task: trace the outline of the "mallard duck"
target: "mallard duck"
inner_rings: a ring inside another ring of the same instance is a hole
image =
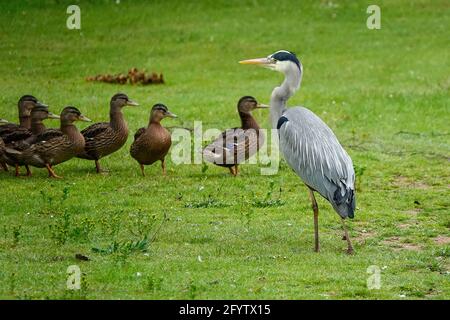
[[[0,136],[4,141],[5,144],[15,141],[24,139],[22,133],[28,134],[31,127],[31,111],[34,107],[39,106],[47,106],[39,101],[33,96],[29,95],[24,95],[19,99],[18,104],[19,120],[19,124],[8,123],[0,126]]]
[[[166,175],[165,158],[171,146],[171,136],[168,130],[161,125],[161,120],[167,117],[176,118],[177,116],[169,111],[167,107],[163,104],[159,103],[153,106],[151,111],[149,123],[147,128],[139,128],[134,137],[134,141],[130,149],[130,154],[140,165],[142,175],[145,176],[144,165],[150,165],[159,160],[162,165],[163,175]]]
[[[236,128],[228,129],[220,134],[220,136],[203,150],[203,159],[219,166],[228,167],[232,175],[235,176],[238,174],[238,165],[257,153],[264,140],[264,136],[258,124],[251,114],[252,110],[260,108],[270,108],[266,105],[259,104],[254,97],[248,96],[244,96],[239,101],[237,107],[241,121],[241,128]]]
[[[123,106],[138,106],[138,103],[130,100],[126,94],[118,93],[111,98],[110,107],[110,122],[96,123],[84,129],[81,132],[85,138],[86,142],[84,151],[78,155],[79,158],[96,161],[95,162],[97,174],[102,171],[99,163],[99,159],[117,151],[126,143],[128,136],[128,127],[123,115],[122,110]]]
[[[2,138],[0,136],[0,166],[4,171],[8,171],[8,168],[6,164],[3,160],[2,158],[5,147],[5,144]],[[3,119],[0,118],[0,124],[5,124],[9,123],[7,120]]]
[[[28,148],[33,144],[37,142],[37,137],[42,134],[49,130],[52,131],[57,129],[46,129],[43,121],[47,119],[60,119],[59,116],[54,114],[48,110],[48,107],[40,105],[33,108],[31,112],[31,130],[23,130],[20,135],[23,139],[21,140],[12,141],[5,146],[18,151],[22,151]],[[8,164],[15,167],[15,175],[19,177],[19,166],[25,165],[27,172],[27,176],[31,176],[32,174],[29,166],[17,161],[18,160],[16,156],[7,157],[6,155],[3,155],[3,160]],[[16,134],[16,139],[18,138],[19,134]]]
[[[40,168],[46,167],[50,177],[59,178],[53,170],[52,166],[62,163],[74,157],[78,154],[83,151],[85,143],[85,139],[74,124],[75,121],[92,121],[81,114],[81,113],[76,107],[68,106],[62,111],[60,119],[61,124],[60,128],[64,135],[56,137],[47,141],[43,141],[32,145],[24,151],[18,151],[10,148],[6,148],[5,152],[7,156],[16,157],[18,162]]]

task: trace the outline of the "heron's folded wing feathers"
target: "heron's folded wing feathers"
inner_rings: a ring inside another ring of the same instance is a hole
[[[334,196],[337,189],[342,196],[354,189],[354,182],[355,176],[351,159],[341,145],[332,131],[321,119],[308,109],[301,107],[289,108],[284,114],[288,120],[280,129],[280,147],[287,161],[296,172],[304,181],[307,185],[314,189],[330,201],[335,197],[338,202],[340,198]]]

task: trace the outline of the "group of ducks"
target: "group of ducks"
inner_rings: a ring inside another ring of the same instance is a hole
[[[49,177],[60,178],[54,171],[52,167],[76,157],[95,161],[96,170],[99,174],[102,170],[98,160],[118,150],[126,143],[128,136],[128,126],[121,109],[126,106],[138,106],[136,102],[130,100],[126,94],[118,93],[111,98],[110,107],[110,121],[93,124],[80,132],[74,124],[77,121],[91,121],[76,108],[72,106],[65,107],[59,116],[50,112],[48,106],[38,101],[35,97],[28,95],[21,97],[18,103],[19,115],[19,124],[12,124],[2,119],[1,122],[6,124],[0,125],[0,166],[7,172],[9,166],[15,167],[15,176],[19,176],[19,167],[26,166],[27,176],[31,176],[30,166],[48,169]],[[166,117],[175,117],[164,104],[156,104],[152,109],[148,127],[139,129],[135,135],[135,140],[131,148],[131,155],[139,162],[144,173],[143,166],[161,160],[165,172],[164,158],[170,148],[171,140],[169,131],[161,126],[160,121]],[[44,123],[45,119],[60,119],[60,129],[50,129],[45,127]]]
[[[15,175],[19,176],[20,166],[25,166],[28,176],[32,175],[30,166],[47,169],[50,178],[60,178],[52,167],[75,157],[95,161],[96,173],[103,172],[98,160],[119,150],[126,143],[129,132],[127,123],[121,109],[126,106],[139,106],[136,102],[130,100],[126,94],[118,93],[111,98],[110,105],[110,121],[93,124],[80,132],[74,124],[77,121],[91,121],[76,108],[72,106],[65,107],[59,116],[49,111],[48,107],[33,96],[29,95],[22,96],[18,102],[19,118],[19,124],[10,123],[0,118],[0,165],[4,171],[8,171],[8,165],[15,168]],[[251,114],[252,110],[259,108],[268,108],[268,106],[259,104],[253,97],[245,96],[238,101],[238,110],[241,120],[241,127],[226,130],[214,141],[203,150],[204,159],[217,165],[229,168],[232,175],[238,175],[238,164],[247,159],[257,152],[264,138],[257,123]],[[130,149],[130,154],[139,164],[143,176],[145,176],[144,166],[152,164],[157,161],[161,161],[162,171],[166,174],[165,158],[172,144],[170,132],[161,125],[161,120],[167,117],[176,118],[175,114],[171,113],[164,104],[158,103],[152,107],[148,126],[138,129],[134,136],[134,141]],[[47,119],[60,119],[60,129],[46,128],[43,121]],[[252,133],[257,139],[248,138],[249,129],[253,129]],[[238,157],[241,153],[245,157]]]

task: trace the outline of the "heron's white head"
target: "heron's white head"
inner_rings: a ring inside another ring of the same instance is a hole
[[[301,73],[302,71],[302,66],[300,62],[294,53],[285,50],[281,50],[272,54],[267,57],[263,58],[252,59],[240,61],[239,63],[244,64],[250,64],[262,66],[266,68],[280,72],[285,74],[293,70],[297,71]]]

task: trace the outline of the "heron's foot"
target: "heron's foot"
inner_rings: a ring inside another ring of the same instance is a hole
[[[320,247],[318,246],[314,248],[314,252],[319,253],[320,251]]]
[[[347,240],[347,238],[345,234],[344,234],[342,238],[342,240]]]
[[[354,252],[353,248],[348,248],[346,252],[348,255],[353,255],[354,253]]]

